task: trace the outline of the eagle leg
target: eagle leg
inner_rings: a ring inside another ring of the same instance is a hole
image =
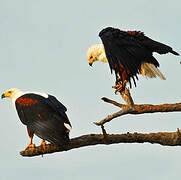
[[[34,148],[36,146],[33,144],[33,140],[34,132],[33,134],[27,126],[27,131],[30,138],[30,142],[26,148],[24,149],[26,150],[30,148]]]
[[[31,149],[35,148],[35,145],[32,143],[33,139],[33,134],[30,138],[30,142],[26,148],[24,149],[26,150],[31,148]]]

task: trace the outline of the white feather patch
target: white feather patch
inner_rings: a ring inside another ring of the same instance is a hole
[[[67,129],[69,133],[71,129],[71,126],[69,124],[65,123],[64,124],[64,125]]]
[[[159,77],[163,80],[167,79],[165,77],[158,68],[157,68],[152,64],[144,62],[141,64],[141,73],[143,76],[147,76],[149,78],[156,78],[157,76]]]
[[[44,93],[36,92],[26,91],[26,93],[25,91],[23,95],[28,94],[32,94],[30,93],[35,94],[36,94],[41,96],[45,98],[48,98],[48,94]]]

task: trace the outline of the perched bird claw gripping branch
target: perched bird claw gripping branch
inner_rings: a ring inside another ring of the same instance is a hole
[[[30,138],[30,142],[26,148],[25,147],[25,151],[28,150],[32,150],[36,148],[34,144],[33,143],[33,138],[34,134],[41,138],[42,142],[39,148],[43,148],[47,146],[46,145],[45,140],[49,142],[58,147],[62,147],[65,144],[69,142],[69,134],[71,127],[70,121],[69,120],[65,112],[67,111],[66,107],[61,103],[53,96],[45,93],[29,92],[24,92],[18,89],[14,88],[9,90],[2,94],[2,98],[6,98],[7,97],[11,98],[12,101],[16,109],[20,119],[23,124],[27,126],[27,128],[28,134]]]

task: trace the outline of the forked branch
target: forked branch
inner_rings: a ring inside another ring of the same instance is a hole
[[[114,105],[121,108],[121,110],[117,112],[110,115],[109,115],[102,120],[98,122],[95,122],[93,123],[99,126],[103,125],[108,122],[109,122],[117,117],[118,117],[129,114],[139,114],[148,113],[165,112],[172,112],[181,111],[181,103],[169,104],[154,105],[150,104],[143,104],[137,105],[139,104],[134,104],[128,89],[127,91],[126,89],[125,94],[123,92],[121,95],[125,101],[127,103],[125,104],[121,104],[115,101],[109,99],[105,97],[102,98],[102,100],[106,102]]]
[[[114,119],[114,118],[128,114],[140,114],[147,113],[164,112],[168,112],[181,111],[181,103],[169,104],[156,105],[146,104],[142,104],[140,105],[134,104],[133,100],[128,89],[125,89],[125,92],[120,93],[126,104],[121,104],[117,102],[104,97],[105,98],[101,98],[106,102],[114,105],[121,108],[121,110],[115,113],[108,116],[102,120],[98,122],[93,123],[101,127],[103,134],[90,134],[71,139],[69,143],[60,148],[52,144],[48,144],[44,146],[40,146],[20,152],[21,156],[35,156],[52,153],[57,152],[67,151],[69,150],[87,146],[91,146],[101,144],[109,145],[119,143],[145,143],[143,142],[152,143],[156,143],[161,145],[170,146],[181,146],[181,134],[179,130],[176,132],[163,132],[144,134],[138,133],[116,134],[107,134],[105,129],[104,124]]]

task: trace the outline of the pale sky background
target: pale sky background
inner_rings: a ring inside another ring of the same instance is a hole
[[[143,30],[147,36],[173,47],[175,51],[181,53],[181,38],[180,34],[181,26],[181,1],[149,0],[129,1],[113,0],[109,1],[103,0],[80,1],[42,0],[0,0],[0,59],[1,94],[8,89],[15,87],[24,90],[46,92],[55,96],[68,108],[67,112],[73,127],[70,137],[93,133],[100,133],[101,129],[91,123],[100,120],[109,114],[118,111],[119,109],[101,101],[101,97],[106,96],[122,103],[120,96],[114,94],[114,90],[110,87],[114,84],[115,76],[111,75],[108,64],[96,63],[90,69],[86,56],[87,47],[101,42],[98,36],[99,31],[108,26],[118,27],[123,30]],[[21,123],[10,100],[6,99],[0,101],[1,114],[0,137],[1,144],[0,163],[0,180],[7,180],[31,179],[55,180],[59,179],[90,180],[130,179],[163,180],[178,179],[180,175],[181,147],[166,147],[158,145],[144,144],[134,144],[100,145],[75,149],[65,152],[29,158],[21,157],[18,153],[25,148],[29,141],[25,126]],[[179,63],[181,58],[170,54],[160,56],[155,54],[160,63],[162,73],[166,76],[167,80],[163,81],[159,79],[150,80],[140,77],[136,87],[131,90],[135,103],[150,103],[155,104],[180,102],[180,86],[181,67]],[[158,113],[134,116],[129,115],[114,120],[105,126],[109,133],[115,133],[138,132],[142,133],[157,132],[172,132],[181,126],[180,113]],[[39,139],[35,138],[36,145],[40,143]]]

